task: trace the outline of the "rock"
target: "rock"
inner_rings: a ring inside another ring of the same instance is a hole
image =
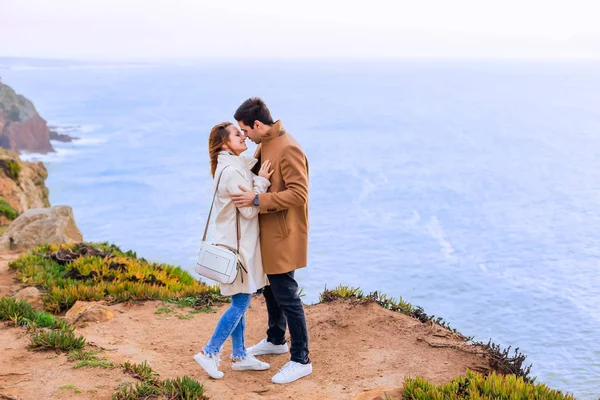
[[[0,240],[0,248],[7,250],[27,250],[45,244],[78,243],[83,241],[82,235],[75,223],[73,215],[72,208],[68,206],[54,206],[56,207],[29,209],[12,222]]]
[[[402,388],[394,387],[382,387],[364,392],[358,396],[352,400],[375,400],[398,399],[402,399]]]
[[[84,327],[93,323],[99,323],[108,321],[114,318],[114,312],[108,307],[98,302],[94,302],[76,301],[76,302],[69,311],[68,310],[65,316],[66,320],[69,324],[79,327]]]
[[[25,151],[45,154],[46,153],[55,151],[50,142],[50,135],[46,121],[41,118],[32,103],[24,97],[16,94],[12,88],[0,82],[0,146],[13,151],[18,152]]]
[[[34,309],[45,310],[44,303],[42,299],[42,293],[35,287],[26,287],[17,292],[13,297],[17,300],[24,300],[30,304]]]
[[[53,130],[49,130],[49,136],[50,140],[67,143],[71,142],[76,139],[78,139],[77,137],[73,137],[66,134],[59,133]]]
[[[45,185],[45,181],[48,175],[45,166],[40,162],[25,162],[21,161],[18,154],[4,149],[0,147],[0,199],[7,203],[18,215],[31,208],[39,208],[50,207],[48,196],[48,189]],[[6,204],[4,204],[4,212],[0,211],[0,225],[8,225],[15,216],[6,212]]]

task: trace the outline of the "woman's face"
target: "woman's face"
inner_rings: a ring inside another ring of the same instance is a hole
[[[234,125],[229,125],[226,129],[229,134],[227,142],[224,146],[224,149],[229,151],[234,154],[237,155],[241,154],[243,151],[247,150],[247,146],[245,142],[246,138],[244,134]]]

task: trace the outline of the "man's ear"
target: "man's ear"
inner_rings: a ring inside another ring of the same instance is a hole
[[[254,123],[253,129],[261,129],[263,127],[263,123],[258,120],[255,120]]]

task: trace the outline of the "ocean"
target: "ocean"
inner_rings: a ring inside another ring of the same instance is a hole
[[[54,143],[57,153],[44,156],[29,154],[23,158],[44,160],[49,172],[48,184],[52,205],[70,205],[86,241],[109,241],[150,260],[171,263],[192,271],[212,193],[207,150],[207,136],[212,125],[231,119],[237,106],[248,97],[259,95],[303,146],[310,162],[310,233],[309,266],[296,274],[307,303],[316,302],[323,289],[345,284],[403,299],[449,321],[452,327],[477,340],[511,346],[526,354],[538,381],[588,400],[600,397],[600,107],[600,64],[578,62],[461,61],[274,61],[264,62],[228,61],[173,65],[95,65],[59,63],[48,66],[2,65],[1,80],[34,102],[43,119],[81,138],[73,143]]]

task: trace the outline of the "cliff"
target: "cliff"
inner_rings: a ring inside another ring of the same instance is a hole
[[[0,226],[5,226],[25,211],[34,208],[39,208],[50,207],[48,196],[49,192],[45,184],[48,173],[42,162],[25,162],[21,161],[16,153],[0,148]]]
[[[0,146],[15,152],[31,152],[44,154],[55,151],[50,142],[50,135],[48,127],[45,120],[40,117],[32,103],[24,97],[15,93],[12,88],[0,82]]]

